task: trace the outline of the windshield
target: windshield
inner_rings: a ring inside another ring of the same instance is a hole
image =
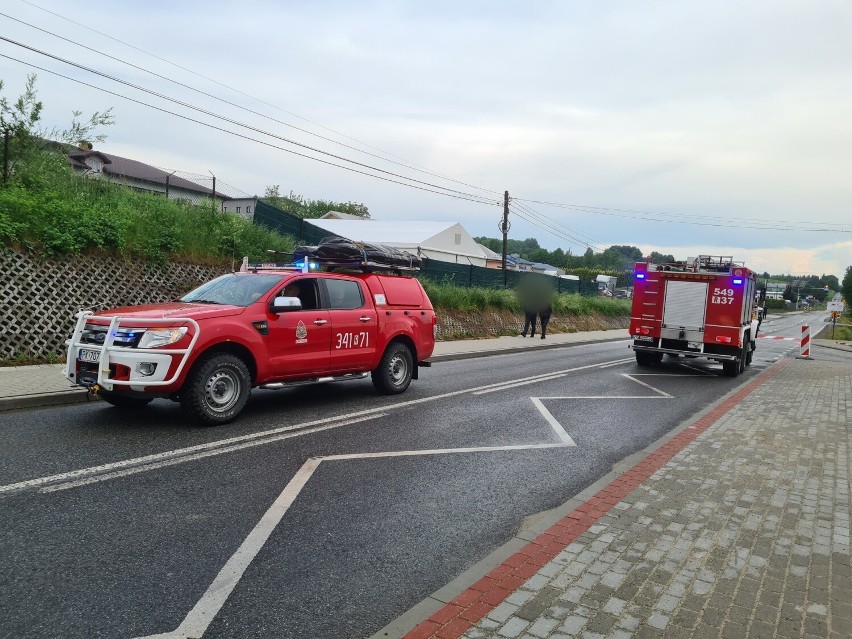
[[[222,276],[204,284],[183,296],[179,301],[186,302],[243,306],[248,306],[264,295],[274,286],[281,281],[281,276],[277,275],[251,274],[230,274]]]

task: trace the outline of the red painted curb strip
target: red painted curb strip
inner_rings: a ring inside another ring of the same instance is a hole
[[[532,576],[607,513],[620,501],[646,480],[753,391],[783,369],[791,361],[785,358],[746,385],[598,492],[584,503],[508,558],[504,562],[406,634],[403,639],[458,639],[477,622],[500,604]]]

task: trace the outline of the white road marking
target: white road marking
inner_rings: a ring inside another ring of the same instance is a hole
[[[300,436],[329,430],[386,416],[388,413],[379,413],[299,431],[275,435],[262,439],[240,443],[228,446],[153,463],[64,483],[54,484],[38,489],[43,493],[60,491],[85,485],[169,466],[244,449]]]
[[[583,395],[565,396],[531,397],[533,403],[567,446],[577,446],[574,441],[563,428],[560,423],[544,405],[541,400],[591,399],[598,400],[625,399],[674,399],[671,395],[661,390],[635,378],[640,375],[645,376],[683,377],[683,375],[671,374],[632,374],[622,373],[622,376],[653,391],[656,395],[631,396],[621,395]]]
[[[314,458],[307,461],[290,481],[248,536],[220,571],[205,593],[188,614],[176,630],[168,633],[152,635],[145,639],[196,639],[201,638],[209,625],[218,613],[243,575],[248,566],[260,550],[321,462],[323,458]]]
[[[534,383],[556,379],[563,377],[570,373],[593,368],[604,368],[632,361],[632,357],[628,359],[617,360],[601,364],[593,364],[539,375],[518,380],[509,381],[487,387],[483,387],[483,390],[476,390],[471,393],[475,395],[487,394]]]
[[[469,393],[475,393],[489,389],[502,389],[520,383],[538,381],[543,377],[554,377],[577,371],[611,364],[616,362],[605,362],[601,364],[584,366],[526,378],[508,383],[500,382],[397,403],[391,406],[368,409],[338,416],[301,423],[178,449],[42,477],[0,486],[0,495],[28,489],[39,488],[51,484],[67,483],[69,488],[78,485],[84,485],[93,481],[81,481],[91,477],[102,476],[106,479],[118,477],[223,453],[240,449],[236,445],[242,442],[261,440],[277,441],[275,435],[297,431],[301,434],[311,434],[310,428],[317,426],[326,426],[345,425],[351,420],[363,417],[374,417],[389,411]]]
[[[483,447],[343,454],[309,459],[298,471],[237,550],[228,560],[204,594],[181,623],[175,631],[143,637],[137,639],[200,639],[225,603],[246,570],[273,532],[308,481],[324,461],[356,460],[463,453],[494,452],[563,448],[575,444],[571,443],[560,443]]]
[[[551,449],[575,447],[576,443],[542,403],[541,399],[599,399],[598,395],[542,398],[531,397],[532,401],[551,426],[561,443],[552,443],[487,447],[481,447],[340,454],[311,459],[306,462],[285,488],[243,543],[227,562],[200,600],[191,610],[175,631],[168,633],[146,636],[137,639],[198,639],[202,636],[222,607],[251,562],[261,549],[309,479],[323,461],[341,461],[450,454]],[[657,393],[651,396],[602,396],[607,399],[672,399],[672,395],[636,379],[633,375],[623,374],[623,376]],[[681,377],[683,375],[656,375],[660,376]],[[547,375],[538,379],[551,379]]]
[[[631,357],[630,358],[626,358],[621,360],[619,360],[603,365],[600,366],[600,368],[607,368],[619,365],[624,363],[633,362],[635,358]]]
[[[567,446],[576,446],[575,442],[554,417],[545,407],[539,397],[530,397],[533,403],[545,418],[557,434]]]

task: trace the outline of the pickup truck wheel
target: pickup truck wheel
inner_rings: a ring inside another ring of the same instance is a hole
[[[104,401],[113,406],[122,409],[135,409],[144,407],[153,400],[150,398],[143,398],[130,396],[122,393],[102,390],[98,394]]]
[[[234,355],[221,353],[212,355],[198,362],[190,373],[180,394],[182,408],[198,421],[208,425],[226,424],[236,418],[246,404],[250,391],[251,377],[247,367],[243,361]]]
[[[385,352],[377,368],[371,372],[371,376],[374,387],[383,394],[398,394],[404,392],[410,384],[412,378],[413,360],[410,350],[401,343],[397,342],[390,345]]]

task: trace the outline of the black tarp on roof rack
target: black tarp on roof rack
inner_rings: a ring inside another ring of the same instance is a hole
[[[362,242],[357,242],[337,237],[329,237],[321,240],[317,246],[297,246],[292,257],[296,263],[305,260],[316,261],[322,265],[343,266],[370,266],[380,268],[403,269],[420,269],[421,261],[419,257],[385,245]]]

